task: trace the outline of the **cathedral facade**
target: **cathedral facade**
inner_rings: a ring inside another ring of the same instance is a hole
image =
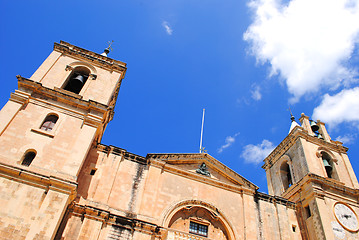
[[[103,240],[107,239],[136,240],[252,240],[359,239],[359,185],[344,146],[340,142],[331,140],[324,123],[312,121],[303,114],[298,125],[293,121],[290,133],[263,161],[267,177],[269,194],[259,192],[258,187],[206,153],[170,154],[148,154],[145,158],[117,147],[100,144],[107,124],[111,121],[120,87],[126,72],[126,64],[107,57],[108,51],[98,54],[62,41],[54,44],[54,50],[30,78],[18,76],[18,87],[0,113],[0,229],[0,239],[63,239],[67,240],[84,239]]]

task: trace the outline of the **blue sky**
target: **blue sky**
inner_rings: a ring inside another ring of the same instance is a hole
[[[1,89],[0,106],[4,105],[17,86],[16,74],[29,78],[52,51],[53,43],[61,40],[101,54],[109,41],[114,39],[113,50],[108,56],[127,63],[128,69],[121,88],[115,112],[115,117],[106,130],[103,140],[104,144],[113,145],[144,156],[148,153],[177,153],[198,152],[201,125],[202,109],[206,109],[203,144],[208,153],[260,187],[260,191],[267,192],[265,173],[260,164],[266,154],[286,137],[290,126],[289,104],[297,120],[302,113],[325,122],[332,138],[342,140],[349,149],[349,154],[354,170],[359,174],[359,148],[357,150],[359,125],[359,88],[358,79],[359,1],[311,0],[278,1],[274,0],[232,1],[207,0],[173,1],[156,0],[150,1],[62,1],[58,4],[51,1],[0,1],[0,42],[1,54],[0,59],[3,85]]]

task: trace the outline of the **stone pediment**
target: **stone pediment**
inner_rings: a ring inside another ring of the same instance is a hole
[[[248,188],[254,191],[258,189],[258,187],[234,171],[229,168],[213,157],[206,153],[202,153],[184,154],[179,153],[177,154],[148,154],[146,159],[150,160],[151,164],[158,165],[165,171],[169,171],[201,181],[203,181],[210,184],[219,185],[235,186],[248,189]]]

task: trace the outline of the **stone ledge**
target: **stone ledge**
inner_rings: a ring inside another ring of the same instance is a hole
[[[77,186],[77,182],[72,182],[68,180],[61,179],[57,177],[44,175],[25,169],[1,163],[0,162],[0,176],[16,181],[28,184],[34,186],[46,189],[50,189],[70,195],[74,197],[76,196]]]
[[[103,67],[104,67],[110,70],[122,71],[126,71],[126,63],[119,61],[85,49],[75,46],[64,41],[60,41],[60,43],[54,43],[54,50],[56,50],[62,53],[68,54],[74,56],[76,56],[80,58],[84,58],[93,62],[95,62]]]

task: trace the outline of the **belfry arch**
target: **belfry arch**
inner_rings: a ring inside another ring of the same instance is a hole
[[[279,169],[278,173],[280,174],[280,178],[282,183],[282,191],[285,192],[288,188],[292,186],[294,182],[293,175],[291,167],[291,160],[289,156],[288,155],[284,155],[280,158],[279,163]]]
[[[89,70],[89,74],[93,80],[97,78],[97,71],[95,67],[94,67],[90,64],[86,62],[80,61],[76,61],[71,63],[65,66],[67,67],[65,68],[67,71],[71,71],[76,68],[80,67],[84,67],[88,69]]]
[[[211,204],[198,200],[184,200],[172,206],[167,209],[167,210],[163,215],[163,219],[162,226],[171,230],[191,233],[192,234],[196,234],[193,231],[193,225],[197,225],[205,227],[208,229],[208,234],[206,235],[197,234],[197,235],[207,237],[211,239],[224,240],[232,240],[236,239],[234,233],[233,228],[230,223],[222,213],[216,207]]]

